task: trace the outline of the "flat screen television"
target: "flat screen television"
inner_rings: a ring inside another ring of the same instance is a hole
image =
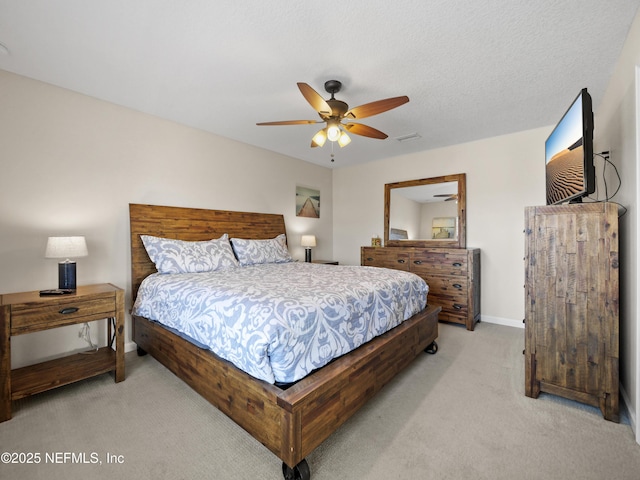
[[[546,188],[546,201],[547,205],[571,202],[581,202],[583,197],[594,193],[596,180],[593,156],[593,131],[594,125],[591,98],[585,87],[578,95],[556,126],[545,142]]]

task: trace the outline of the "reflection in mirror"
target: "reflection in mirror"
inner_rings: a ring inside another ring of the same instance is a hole
[[[465,198],[466,194],[465,175],[459,174],[394,183],[385,185],[385,245],[417,246],[459,248],[465,248]]]
[[[443,183],[393,189],[390,193],[390,232],[389,239],[393,240],[400,239],[410,240],[423,239],[457,239],[457,193],[458,189],[457,182],[445,182]]]

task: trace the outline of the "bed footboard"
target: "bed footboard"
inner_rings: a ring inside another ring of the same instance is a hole
[[[290,467],[295,467],[324,440],[357,411],[386,384],[436,340],[438,333],[437,317],[441,307],[430,306],[399,326],[313,373],[286,390],[254,378],[207,350],[201,349],[154,322],[134,316],[134,340],[140,349],[146,351],[264,445]]]

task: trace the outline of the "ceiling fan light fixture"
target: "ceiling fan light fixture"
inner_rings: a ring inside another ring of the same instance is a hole
[[[351,141],[350,137],[345,133],[347,132],[342,131],[338,140],[338,143],[340,147],[343,147],[349,144]]]
[[[328,139],[329,140],[333,142],[337,141],[340,137],[342,132],[337,123],[333,122],[329,122],[328,125],[326,135]]]
[[[315,146],[322,147],[325,143],[327,139],[327,136],[325,132],[325,129],[322,129],[315,134],[312,139],[312,146]]]

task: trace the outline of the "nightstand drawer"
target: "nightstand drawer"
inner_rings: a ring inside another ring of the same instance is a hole
[[[11,306],[11,334],[16,335],[34,332],[67,325],[76,324],[80,322],[98,320],[115,316],[116,308],[114,294],[101,298],[93,297],[89,299],[76,298],[60,299],[50,305],[45,305],[41,302],[35,303],[15,304]]]

